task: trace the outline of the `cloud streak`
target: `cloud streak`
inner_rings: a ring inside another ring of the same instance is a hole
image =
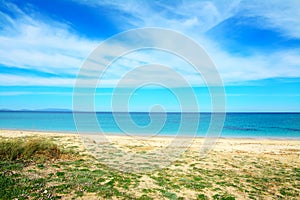
[[[280,77],[300,77],[300,71],[300,48],[288,49],[282,49],[265,54],[258,51],[246,56],[242,55],[232,54],[218,43],[205,36],[206,32],[231,17],[245,16],[256,17],[262,17],[266,20],[265,27],[278,30],[286,37],[300,38],[300,23],[297,10],[300,1],[287,1],[289,2],[275,1],[271,6],[267,3],[261,3],[237,0],[224,3],[217,1],[177,1],[172,5],[159,1],[150,3],[146,1],[131,1],[125,4],[118,1],[85,1],[79,2],[91,6],[112,7],[120,13],[116,17],[123,19],[125,23],[121,25],[125,31],[129,28],[151,26],[162,27],[176,30],[184,33],[194,39],[203,46],[214,61],[225,84],[245,84],[249,81]],[[5,7],[15,13],[15,18],[4,12],[0,13],[0,19],[3,26],[0,33],[0,63],[7,67],[24,68],[62,75],[62,77],[47,77],[1,73],[0,85],[4,86],[21,85],[34,85],[65,86],[72,87],[75,81],[75,77],[83,61],[100,41],[96,41],[81,37],[74,32],[67,22],[54,20],[46,17],[42,18],[34,18],[14,4],[10,3],[4,3]],[[193,85],[202,85],[203,83],[193,68],[178,58],[156,52],[136,52],[117,61],[103,78],[102,85],[111,88],[127,71],[144,64],[159,63],[170,67],[181,74]],[[99,65],[95,65],[94,69],[86,72],[87,78],[95,79],[93,70],[99,70]],[[107,57],[113,56],[113,49],[122,48],[121,46],[111,46],[106,47],[108,52]],[[153,71],[153,78],[159,77],[163,79],[170,78],[168,74],[162,74]],[[155,42],[160,43],[166,42],[165,38],[156,37]],[[174,45],[181,49],[181,41],[174,41]],[[37,12],[34,8],[28,11],[33,14]],[[136,79],[143,79],[143,74],[139,74]],[[69,76],[64,78],[63,73]],[[102,57],[100,61],[108,58]]]
[[[14,19],[7,14],[2,12],[2,23],[5,25],[1,31],[0,40],[0,61],[2,65],[30,69],[35,69],[41,71],[55,73],[63,73],[76,74],[83,60],[88,54],[97,44],[98,42],[81,38],[71,33],[68,25],[48,19],[47,20],[35,19],[21,10],[16,5],[9,3],[3,4],[18,16]],[[35,10],[31,10],[32,13],[36,12]]]

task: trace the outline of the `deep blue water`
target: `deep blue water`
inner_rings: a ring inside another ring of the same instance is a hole
[[[189,124],[185,127],[184,131],[188,134],[194,133],[193,127],[197,127],[196,132],[197,136],[205,136],[211,121],[211,113],[200,113],[200,121],[198,121],[199,114],[195,113],[188,113],[182,114],[178,113],[166,113],[166,120],[162,127],[160,125],[164,115],[161,113],[151,113],[153,124],[151,124],[151,119],[148,113],[130,113],[131,119],[138,126],[131,126],[129,121],[124,113],[117,113],[119,124],[117,124],[112,113],[97,113],[96,117],[100,125],[102,132],[120,134],[125,129],[128,133],[139,134],[143,133],[148,134],[173,135],[178,132],[183,115]],[[221,135],[221,137],[255,137],[272,138],[300,138],[300,113],[227,113],[226,118]],[[28,130],[45,131],[77,132],[72,112],[10,112],[2,111],[0,114],[0,129]],[[85,132],[99,132],[98,125],[94,123],[90,118],[91,113],[77,113],[76,115],[80,120],[79,124],[80,126],[79,130]],[[117,126],[121,124],[121,128]]]

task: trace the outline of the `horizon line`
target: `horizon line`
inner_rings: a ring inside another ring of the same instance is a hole
[[[184,112],[176,111],[158,112],[138,111],[128,111],[130,112],[122,111],[74,111],[70,109],[32,109],[34,110],[28,109],[22,109],[18,110],[8,109],[0,109],[0,112],[47,112],[52,113],[50,112],[57,113],[158,113],[156,114],[163,113],[174,113],[174,114],[178,113],[195,114],[199,113],[200,114],[209,114],[214,113],[219,114],[217,113],[224,114],[229,114],[233,113],[242,114],[268,114],[300,114],[300,111],[238,111],[218,112],[211,112],[207,111],[199,112]]]

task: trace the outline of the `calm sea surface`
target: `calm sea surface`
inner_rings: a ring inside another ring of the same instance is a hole
[[[166,113],[165,122],[162,127],[160,122],[164,121],[164,114],[158,113],[152,113],[150,118],[149,113],[130,113],[131,119],[126,118],[126,114],[118,113],[118,124],[115,120],[113,113],[96,113],[96,118],[99,123],[97,124],[92,123],[89,113],[77,113],[76,115],[80,120],[80,131],[89,132],[99,132],[99,125],[102,132],[116,134],[123,134],[122,130],[132,133],[140,134],[142,133],[146,134],[173,135],[179,130],[183,114],[191,126],[184,130],[188,134],[194,131],[193,126],[198,125],[196,132],[196,136],[205,136],[211,121],[211,113],[201,113],[198,121],[199,114],[195,113],[188,113],[184,114],[176,113]],[[259,137],[268,138],[300,138],[300,113],[227,113],[221,136],[222,137],[250,137],[255,138]],[[72,112],[8,112],[0,112],[0,129],[27,130],[48,131],[73,132],[77,132]],[[137,126],[132,126],[133,123]]]

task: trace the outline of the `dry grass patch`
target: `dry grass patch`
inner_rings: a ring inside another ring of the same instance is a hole
[[[25,138],[1,138],[0,143],[0,159],[2,160],[11,161],[18,160],[23,159],[21,160],[38,159],[47,159],[60,158],[60,156],[65,153],[59,149],[58,145],[45,138],[35,138],[33,137],[27,138],[23,137]]]

